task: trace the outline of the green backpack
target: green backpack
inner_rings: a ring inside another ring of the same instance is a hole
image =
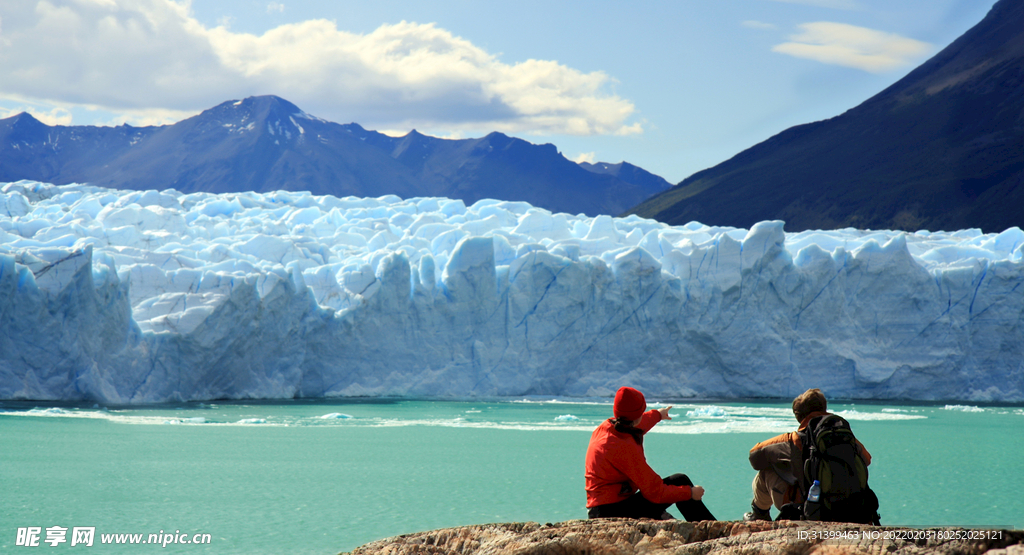
[[[868,485],[868,470],[848,422],[838,415],[827,414],[812,419],[804,430],[800,432],[803,445],[805,484],[812,484],[815,479],[820,482],[821,493],[819,502],[806,500],[803,507],[802,520],[861,523],[879,525],[878,498]]]

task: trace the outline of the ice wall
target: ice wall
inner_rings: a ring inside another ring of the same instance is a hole
[[[992,236],[973,230],[945,233],[842,230],[784,234],[782,222],[762,222],[747,230],[690,224],[674,228],[647,219],[558,215],[521,203],[484,200],[469,207],[450,199],[342,198],[285,192],[212,195],[126,191],[20,182],[0,186],[0,399],[95,400],[114,404],[203,399],[403,395],[407,396],[610,395],[621,385],[632,385],[656,397],[790,397],[809,387],[821,387],[830,397],[1024,401],[1024,233],[1017,227]]]

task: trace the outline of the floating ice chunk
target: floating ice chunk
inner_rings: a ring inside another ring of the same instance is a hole
[[[855,409],[849,409],[835,413],[848,420],[855,421],[882,421],[903,420],[924,419],[928,418],[923,415],[916,415],[906,414],[902,412],[883,411],[879,412],[862,412]]]
[[[45,408],[47,409],[34,408],[27,411],[28,414],[43,415],[61,415],[70,414],[67,410],[55,407]]]
[[[167,424],[203,424],[207,422],[205,417],[189,417],[191,418],[173,419],[166,420],[162,423]]]
[[[943,408],[946,410],[958,411],[967,412],[985,412],[985,409],[976,406],[962,405],[947,405]]]
[[[250,418],[246,419],[238,420],[237,424],[265,424],[266,420],[262,418]]]
[[[687,411],[686,416],[691,417],[699,418],[706,417],[724,417],[728,415],[723,408],[716,406],[710,405],[708,406],[699,407],[696,409]]]

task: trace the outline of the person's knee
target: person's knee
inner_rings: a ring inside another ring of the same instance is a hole
[[[767,469],[765,470],[761,470],[756,474],[752,483],[752,488],[755,494],[770,494],[770,485],[773,481],[769,473],[774,474],[773,470]]]
[[[760,471],[756,474],[752,483],[753,497],[752,504],[761,510],[768,510],[775,504],[770,485],[772,481],[768,475],[769,472],[774,474],[774,471],[768,469]]]
[[[792,487],[772,469],[765,469],[758,472],[753,483],[754,497],[754,503],[760,508],[764,509],[773,506],[780,510],[783,505],[790,501],[789,489]]]
[[[678,473],[667,477],[663,479],[663,483],[667,485],[680,486],[694,486],[693,482],[684,474]]]

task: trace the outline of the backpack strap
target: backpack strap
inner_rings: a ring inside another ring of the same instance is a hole
[[[802,482],[798,485],[804,489],[803,494],[806,494],[806,487],[814,481],[809,463],[811,456],[811,449],[814,444],[814,437],[812,433],[813,425],[817,422],[811,421],[803,430],[797,431],[801,442],[801,454],[803,471]]]

